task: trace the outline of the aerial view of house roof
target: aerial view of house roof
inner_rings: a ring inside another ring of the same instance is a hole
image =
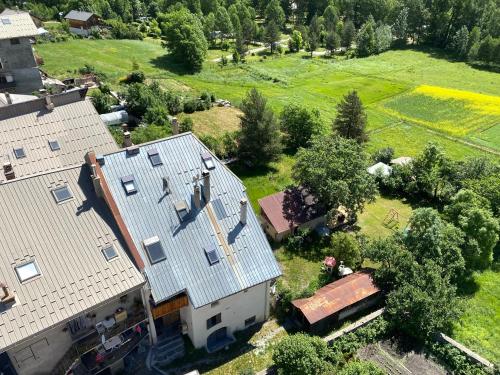
[[[75,317],[113,298],[117,298],[133,289],[139,288],[145,281],[126,253],[122,244],[122,240],[105,203],[95,195],[87,166],[86,165],[13,180],[0,185],[0,238],[0,282],[16,297],[13,304],[0,303],[0,351],[6,350],[11,346]]]
[[[80,11],[72,10],[63,18],[68,19],[83,21],[86,21],[94,15],[94,13],[84,11]]]
[[[28,12],[17,11],[6,9],[0,14],[0,39],[6,39],[36,36],[38,32],[37,33],[37,28]]]
[[[313,324],[354,304],[380,292],[379,288],[375,284],[369,271],[359,271],[329,284],[316,291],[312,297],[300,299],[292,301],[293,305],[300,310],[309,323]]]
[[[84,154],[90,150],[94,150],[98,153],[112,152],[118,149],[114,140],[90,101],[86,96],[86,89],[80,89],[49,97],[0,107],[0,156],[2,164],[10,161],[15,178],[78,164],[84,164]],[[0,183],[8,178],[4,174],[0,173]]]
[[[262,211],[278,233],[281,233],[299,225],[307,222],[325,214],[325,209],[319,205],[316,198],[305,188],[292,188],[262,198],[258,201]]]
[[[185,291],[195,308],[205,305],[282,275],[280,269],[254,212],[244,199],[248,199],[243,183],[225,166],[190,132],[173,137],[105,155],[100,167],[115,202],[145,265],[145,273],[151,285],[153,299],[157,304]],[[198,207],[194,194],[195,178],[200,177],[202,196],[209,192],[210,200],[202,199]],[[246,209],[246,223],[242,225],[240,213],[243,204]],[[205,169],[210,175],[201,176]]]

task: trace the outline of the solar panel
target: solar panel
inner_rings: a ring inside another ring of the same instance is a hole
[[[202,159],[207,169],[214,169],[215,167],[215,165],[212,157],[211,154],[207,153],[202,153],[204,154],[201,154]]]
[[[52,190],[52,192],[54,197],[57,203],[61,203],[70,199],[73,198],[72,192],[71,191],[68,186],[63,186]]]
[[[26,154],[23,148],[21,147],[19,148],[14,148],[14,150],[13,151],[16,158],[19,159],[26,157]]]
[[[157,150],[156,149],[152,149],[148,151],[148,155],[153,166],[157,166],[162,164],[162,161]]]
[[[49,140],[49,142],[48,140],[49,146],[51,150],[51,151],[55,151],[60,150],[60,146],[57,140]]]
[[[155,264],[167,258],[166,257],[163,249],[158,237],[157,238],[156,236],[151,238],[144,241],[144,246],[148,255],[151,264]]]
[[[219,258],[214,245],[209,245],[208,247],[204,249],[205,251],[206,256],[210,265],[213,265],[219,262]]]
[[[102,249],[102,251],[107,261],[109,261],[117,257],[118,257],[118,255],[113,245],[111,245]]]

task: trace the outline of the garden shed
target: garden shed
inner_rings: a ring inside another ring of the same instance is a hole
[[[375,285],[369,270],[362,270],[335,281],[317,290],[313,296],[308,298],[299,299],[292,301],[295,311],[296,316],[305,329],[311,332],[318,333],[326,331],[330,324],[335,323],[376,304],[380,296],[380,289]]]

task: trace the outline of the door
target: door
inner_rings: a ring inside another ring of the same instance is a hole
[[[227,336],[227,327],[223,327],[215,331],[207,337],[207,347],[209,347],[216,346],[217,342],[226,338]]]

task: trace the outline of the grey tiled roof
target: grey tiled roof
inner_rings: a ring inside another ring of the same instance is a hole
[[[191,133],[187,133],[141,146],[138,154],[129,156],[125,150],[105,155],[102,169],[107,183],[136,246],[146,264],[145,271],[152,288],[152,296],[157,304],[182,291],[186,291],[194,307],[199,307],[279,276],[281,271],[255,214],[248,202],[248,222],[246,226],[240,225],[240,199],[246,196],[245,188],[240,180],[214,157],[215,169],[211,170],[211,204],[217,220],[214,224],[210,219],[207,209],[204,205],[201,211],[197,211],[192,203],[193,187],[192,178],[203,170],[200,154],[209,150]],[[166,260],[151,265],[143,247],[143,241],[158,235],[166,254]],[[188,220],[181,223],[174,208],[174,203],[184,199],[192,209]],[[126,195],[120,178],[133,174],[137,187],[137,194]],[[209,265],[204,249],[211,245],[216,247],[220,261],[213,265]],[[146,151],[156,148],[164,164],[153,168]],[[170,194],[163,193],[162,177],[168,177],[171,190]]]
[[[0,282],[4,282],[16,296],[16,304],[6,308],[0,304],[0,352],[34,335],[71,319],[99,305],[139,287],[145,281],[125,252],[120,235],[106,206],[94,193],[88,169],[84,166],[29,177],[0,184]],[[15,271],[16,266],[34,259],[43,275],[20,284]],[[69,185],[75,199],[60,204],[56,203],[51,190],[61,185]],[[103,256],[102,247],[112,243],[120,256],[109,262]]]
[[[56,107],[51,111],[46,109],[45,99],[41,99],[0,107],[0,163],[10,160],[13,167],[16,178],[62,168],[77,164],[83,164],[85,153],[93,149],[98,154],[118,150],[117,145],[90,101],[85,95],[86,91],[82,89],[53,96],[52,101]],[[23,147],[27,157],[18,159],[14,156],[13,148]],[[57,140],[61,148],[57,151],[52,151],[49,146],[49,140]],[[0,170],[0,183],[5,180],[4,172]]]
[[[82,11],[71,10],[65,17],[65,19],[69,19],[83,21],[87,21],[93,14],[94,13]]]
[[[38,35],[37,28],[34,23],[31,17],[28,12],[13,11],[9,9],[5,9],[0,15],[0,39],[5,39],[27,37],[34,36]]]

